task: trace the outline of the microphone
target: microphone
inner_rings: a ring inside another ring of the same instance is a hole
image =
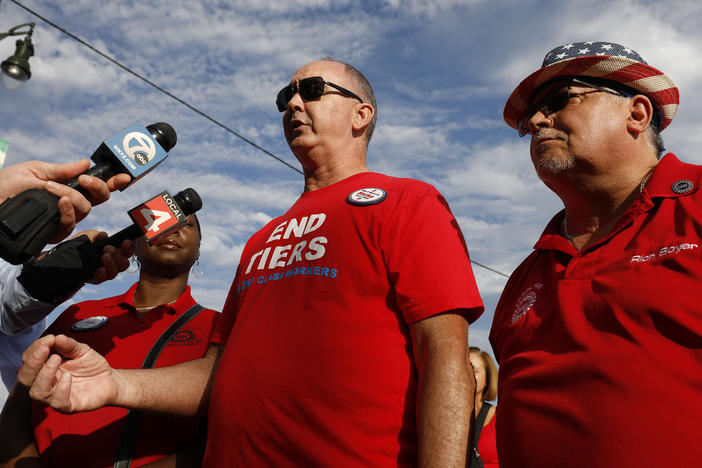
[[[187,216],[201,209],[202,201],[198,193],[192,188],[188,188],[171,196],[168,191],[164,191],[127,212],[133,221],[132,225],[105,239],[95,244],[96,250],[101,253],[104,246],[109,245],[119,248],[122,242],[127,239],[133,240],[143,235],[151,246],[173,232],[182,228],[187,224]]]
[[[0,205],[0,256],[11,263],[19,264],[40,253],[43,248],[55,234],[58,228],[60,217],[57,204],[58,198],[54,195],[41,189],[29,189],[11,198]],[[169,124],[162,122],[156,123],[144,128],[140,123],[136,122],[102,143],[90,158],[96,163],[84,173],[105,180],[119,173],[128,173],[131,178],[129,186],[151,171],[167,157],[167,152],[176,144],[177,138],[175,131]],[[88,192],[79,185],[76,177],[66,184],[87,196]]]
[[[167,156],[167,152],[173,148],[177,141],[177,135],[172,126],[164,122],[157,122],[144,128],[138,121],[102,143],[93,154],[90,159],[96,164],[83,173],[106,180],[117,174],[124,173],[129,174],[131,178],[130,182],[120,190],[124,190],[159,165]],[[79,191],[85,196],[89,193],[78,184],[78,176],[67,182],[68,186]]]
[[[95,244],[91,243],[87,236],[83,235],[57,245],[40,260],[32,259],[24,264],[18,279],[30,295],[44,302],[56,304],[63,301],[93,277],[100,264],[100,259],[105,245],[111,245],[118,248],[125,239],[135,239],[143,235],[151,245],[188,224],[186,217],[202,208],[202,201],[195,189],[189,188],[171,196],[166,190],[129,211],[134,224]]]

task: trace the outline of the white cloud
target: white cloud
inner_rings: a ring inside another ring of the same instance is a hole
[[[486,0],[432,0],[428,1],[424,0],[385,0],[386,3],[393,8],[412,15],[431,18],[440,13],[450,12],[454,10],[469,6],[477,5],[486,2]]]

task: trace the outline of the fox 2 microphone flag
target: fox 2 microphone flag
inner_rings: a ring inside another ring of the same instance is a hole
[[[4,139],[0,139],[0,170],[4,165],[4,164],[6,157],[7,149],[9,145],[9,141]]]

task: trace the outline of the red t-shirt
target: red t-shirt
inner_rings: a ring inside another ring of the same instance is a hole
[[[272,221],[248,241],[213,341],[227,344],[217,370],[210,405],[208,443],[205,466],[407,466],[416,465],[416,433],[415,416],[416,382],[408,324],[451,309],[469,309],[468,320],[476,320],[483,308],[472,273],[462,234],[444,199],[432,186],[409,179],[398,179],[374,173],[360,173],[323,189],[304,193],[285,215]]]
[[[74,304],[62,313],[48,329],[47,334],[64,334],[88,345],[104,356],[113,368],[140,368],[153,344],[174,321],[197,302],[191,297],[189,286],[175,303],[154,308],[139,318],[133,302],[136,283],[124,295]],[[113,407],[106,407],[93,411],[69,415],[60,413],[40,403],[32,402],[32,420],[36,445],[46,466],[67,467],[113,467],[118,445],[123,433],[127,409]],[[144,413],[141,420],[139,435],[131,466],[138,466],[159,460],[175,452],[196,435],[199,422],[194,418],[173,417]],[[185,324],[163,349],[153,367],[163,367],[205,356],[214,320],[219,316],[216,311],[205,309]],[[103,327],[85,331],[71,331],[72,325],[81,320],[96,316],[104,316],[109,319]]]
[[[642,193],[637,197],[609,236],[579,253],[557,232],[563,213],[552,219],[532,253],[512,275],[496,309],[490,338],[500,365],[497,443],[501,467],[559,466],[586,467],[699,466],[702,460],[702,446],[700,442],[702,414],[702,231],[702,167],[683,164],[670,153],[659,163]]]

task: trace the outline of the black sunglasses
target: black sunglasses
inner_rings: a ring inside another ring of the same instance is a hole
[[[284,112],[287,108],[289,102],[295,94],[299,93],[301,98],[305,101],[315,100],[320,98],[324,93],[324,89],[325,85],[329,85],[339,91],[346,96],[354,98],[363,104],[363,100],[356,94],[336,84],[324,80],[321,76],[303,78],[294,84],[290,84],[281,89],[277,96],[276,101],[277,107],[280,112]]]
[[[547,116],[556,112],[566,107],[572,97],[599,92],[603,92],[618,96],[631,97],[627,94],[616,90],[604,88],[577,78],[572,78],[567,82],[568,88],[566,93],[560,92],[558,87],[552,91],[543,96],[538,103],[532,103],[522,114],[518,121],[518,131],[520,138],[529,133],[528,122],[535,113],[540,111]],[[575,94],[571,94],[571,87],[574,83],[579,85],[586,86],[593,89],[593,91]]]

